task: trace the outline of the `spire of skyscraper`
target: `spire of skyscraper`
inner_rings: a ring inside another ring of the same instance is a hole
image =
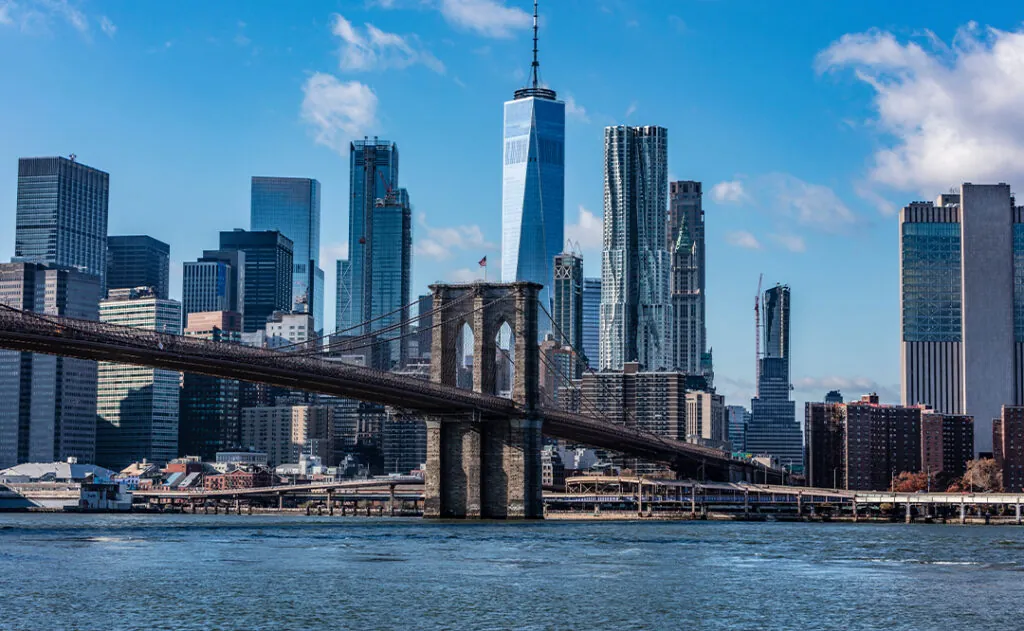
[[[538,0],[534,0],[533,29],[533,50],[532,73],[532,86],[535,90],[538,86],[538,73],[539,69],[538,52]]]
[[[552,100],[556,100],[557,96],[555,90],[540,86],[539,75],[538,40],[538,27],[539,23],[538,4],[538,0],[534,0],[533,29],[533,57],[531,67],[531,80],[527,87],[521,88],[515,91],[514,98],[517,100],[530,97],[534,97]]]

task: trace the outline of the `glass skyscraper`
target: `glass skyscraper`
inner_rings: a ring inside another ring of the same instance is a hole
[[[293,242],[293,286],[292,291],[293,311],[306,311],[313,314],[317,330],[323,330],[323,315],[324,273],[319,264],[320,236],[320,184],[316,179],[277,177],[253,177],[251,183],[251,231],[277,230]]]
[[[901,338],[901,396],[903,405],[926,405],[943,414],[974,416],[974,447],[979,453],[992,451],[992,420],[1002,417],[1002,406],[1024,404],[1024,208],[1016,205],[1008,184],[982,185],[964,183],[959,194],[940,194],[935,202],[916,201],[903,208],[900,214]]]
[[[553,333],[557,344],[570,346],[576,353],[583,353],[583,259],[579,255],[563,252],[555,257],[554,264],[553,296],[552,315],[554,322]],[[572,378],[580,378],[581,363],[571,371]]]
[[[583,290],[583,351],[588,367],[596,370],[599,366],[600,331],[600,310],[602,287],[600,278],[589,277],[584,279]]]
[[[89,360],[0,350],[0,469],[26,462],[52,462],[74,457],[85,463],[95,462],[97,375],[97,363]],[[0,264],[0,303],[28,311],[88,320],[97,320],[100,296],[100,277],[73,269],[33,263]]]
[[[764,292],[762,313],[763,323],[763,357],[759,358],[759,372],[757,384],[757,396],[751,400],[751,417],[747,427],[745,450],[755,455],[768,455],[778,458],[780,465],[793,471],[802,472],[804,458],[803,433],[795,418],[795,404],[790,398],[790,288],[784,285],[778,285]]]
[[[180,373],[143,366],[99,361],[97,403],[97,464],[117,471],[144,458],[152,462],[164,463],[178,456],[179,408]],[[178,301],[159,298],[148,288],[132,289],[109,289],[107,299],[100,302],[99,315],[101,322],[174,334],[181,334],[181,305]]]
[[[148,236],[111,236],[107,238],[107,289],[131,289],[141,287],[151,287],[155,292],[156,297],[165,300],[169,298],[169,277],[170,245]]]
[[[350,143],[350,176],[349,259],[338,262],[337,329],[349,329],[347,335],[366,334],[408,321],[410,298],[412,238],[411,233],[411,203],[408,190],[398,187],[398,150],[396,144],[375,138]],[[404,365],[408,356],[407,324],[397,329],[390,329],[381,335],[382,340],[396,339],[374,354],[389,358],[390,367]],[[364,323],[362,327],[355,329],[350,328]]]
[[[19,158],[14,261],[52,264],[75,268],[100,277],[101,292],[106,287],[109,174],[77,162],[72,158],[57,157]]]
[[[292,278],[293,261],[291,240],[277,231],[246,231],[238,229],[220,233],[220,251],[244,251],[244,299],[242,311],[244,334],[265,329],[267,319],[276,311],[290,311],[292,307]]]
[[[373,274],[369,272],[373,267],[373,217],[377,200],[383,200],[389,190],[394,191],[398,186],[398,172],[399,158],[397,144],[375,138],[350,143],[350,188],[348,273],[346,278],[350,280],[347,293],[348,304],[343,313],[344,319],[336,324],[336,328],[341,329],[365,322],[372,318],[372,301],[366,297],[373,294]],[[370,333],[368,324],[365,329],[349,332],[353,334]],[[339,292],[339,302],[342,296]]]
[[[189,314],[200,312],[233,312],[241,314],[244,309],[245,293],[245,253],[241,251],[214,251],[206,251],[196,262],[187,262],[183,263],[182,326],[187,323]]]
[[[408,328],[411,279],[411,255],[412,249],[411,226],[411,207],[406,189],[397,189],[375,204],[373,216],[373,238],[370,245],[372,266],[370,271],[372,291],[370,301],[372,318],[379,318],[372,323],[371,331],[402,325],[397,329],[392,329],[382,334],[382,338],[401,338],[387,343],[388,350],[381,349],[381,353],[389,354],[391,366],[404,366],[408,358]]]
[[[502,263],[501,278],[503,282],[530,281],[542,284],[544,288],[540,295],[540,304],[550,310],[554,258],[564,248],[564,174],[565,104],[557,99],[556,91],[539,85],[537,53],[537,19],[534,15],[534,54],[531,86],[516,90],[513,99],[504,103],[502,217]],[[548,318],[541,318],[540,335],[548,330],[543,323]]]
[[[646,371],[669,370],[672,366],[672,306],[669,294],[670,256],[666,249],[667,165],[667,130],[661,127],[649,126],[638,127],[616,126],[605,128],[605,170],[600,357],[600,369],[621,370],[625,362],[638,361]]]

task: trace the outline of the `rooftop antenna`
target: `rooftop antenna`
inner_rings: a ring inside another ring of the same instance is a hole
[[[538,0],[534,0],[533,29],[533,50],[532,73],[532,88],[538,88],[538,72],[539,68],[538,53]]]

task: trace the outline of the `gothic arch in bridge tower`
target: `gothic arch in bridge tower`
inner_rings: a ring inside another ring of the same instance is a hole
[[[481,283],[455,285],[433,284],[434,327],[431,352],[431,380],[450,386],[459,386],[459,367],[464,363],[460,341],[466,339],[464,324],[472,330],[472,389],[483,394],[499,394],[499,363],[506,358],[499,345],[503,326],[511,339],[511,347],[507,351],[514,361],[511,372],[511,396],[523,413],[518,418],[489,418],[479,414],[467,415],[432,416],[427,418],[428,440],[425,492],[425,517],[540,518],[543,514],[541,491],[539,392],[537,325],[539,283],[519,282],[509,284]]]

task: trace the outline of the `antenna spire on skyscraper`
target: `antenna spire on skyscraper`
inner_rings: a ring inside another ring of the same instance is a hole
[[[532,88],[538,88],[538,73],[539,69],[538,52],[538,0],[534,0],[533,29],[533,50],[532,73]]]
[[[556,95],[555,91],[545,87],[540,87],[539,74],[538,43],[539,13],[538,12],[538,0],[534,0],[533,29],[533,57],[531,67],[531,82],[526,86],[515,91],[515,99],[534,97],[552,100],[556,100]]]

